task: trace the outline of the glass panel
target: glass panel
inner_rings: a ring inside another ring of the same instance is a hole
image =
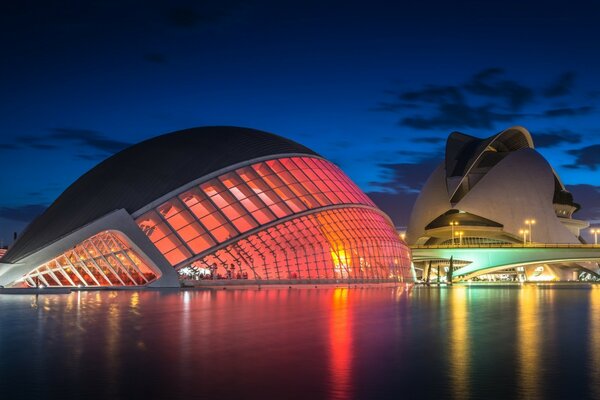
[[[206,234],[192,240],[188,242],[188,245],[196,255],[208,249],[216,244],[208,234]]]
[[[178,230],[177,232],[179,235],[186,243],[206,232],[197,222],[194,222]]]
[[[185,245],[195,254],[205,252],[217,244],[234,239],[240,235],[282,218],[311,209],[337,204],[363,204],[372,206],[372,202],[332,163],[313,157],[289,157],[258,163],[229,172],[186,191],[139,218],[138,224],[162,253],[173,263],[178,264],[191,256]],[[318,212],[317,220],[311,215],[294,220],[299,226],[289,222],[257,232],[213,254],[213,258],[194,261],[201,265],[209,266],[215,263],[222,269],[218,273],[226,278],[231,270],[248,271],[250,275],[264,279],[284,276],[288,279],[307,279],[375,277],[381,275],[397,241],[393,228],[386,221],[373,225],[372,220],[383,218],[376,212],[368,213],[348,208],[340,219],[334,211]],[[387,241],[385,246],[377,243],[381,240]],[[157,212],[168,222],[162,221]],[[364,221],[356,223],[357,218]]]
[[[205,199],[205,196],[203,192],[202,192],[197,188],[193,188],[179,195],[179,198],[184,202],[185,206],[189,208],[193,206],[197,203]]]
[[[194,262],[199,265],[214,266],[215,273],[211,276],[207,275],[200,279],[287,279],[295,280],[334,279],[359,279],[365,281],[379,279],[398,281],[411,279],[409,257],[400,255],[408,249],[397,238],[394,228],[377,211],[346,208],[318,212],[273,226],[229,245],[217,252]]]
[[[172,264],[170,265],[175,265],[187,259],[191,256],[188,251],[184,248],[182,247],[178,247],[164,254],[166,259]]]
[[[252,229],[258,226],[257,222],[249,215],[245,215],[233,221],[232,221],[236,228],[242,233]]]
[[[172,232],[170,228],[165,225],[161,220],[159,216],[154,212],[150,212],[137,219],[138,224],[144,233],[149,237],[152,242],[155,242],[166,236]]]

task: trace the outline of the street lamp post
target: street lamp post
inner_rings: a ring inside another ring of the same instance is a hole
[[[456,232],[455,235],[459,237],[459,246],[462,246],[462,239],[464,232],[462,231],[458,231],[460,232]]]
[[[595,241],[595,245],[598,245],[598,233],[600,233],[600,229],[591,229],[591,233],[595,234],[594,235]]]
[[[523,246],[525,246],[527,241],[527,235],[529,232],[530,231],[526,229],[522,229],[518,232],[522,235],[523,235]]]
[[[527,224],[529,228],[529,240],[531,244],[532,242],[532,225],[533,225],[537,222],[533,219],[527,219],[526,221],[525,219],[525,224]]]
[[[460,224],[456,221],[452,221],[450,222],[451,230],[452,243],[454,246],[454,235],[455,237],[454,227],[459,225]]]

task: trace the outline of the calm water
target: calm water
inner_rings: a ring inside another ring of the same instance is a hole
[[[0,295],[0,398],[123,398],[205,398],[322,399],[489,398],[555,399],[600,398],[600,286],[512,287],[476,287],[456,286],[452,288],[416,288],[409,292],[396,288],[192,291],[154,292],[82,292],[64,295],[30,296]]]

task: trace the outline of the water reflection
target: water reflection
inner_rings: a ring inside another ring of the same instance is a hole
[[[283,398],[287,399],[398,398],[567,398],[600,398],[600,287],[510,287],[469,287],[457,285],[451,288],[416,288],[410,293],[397,289],[294,289],[146,292],[79,292],[68,295],[0,296],[0,398],[213,398]],[[560,385],[572,384],[567,390]]]
[[[470,363],[468,305],[468,289],[462,285],[449,289],[448,298],[451,312],[449,330],[449,372],[451,380],[453,398],[464,399],[469,397],[469,375]]]
[[[600,399],[600,385],[596,384],[600,377],[600,287],[594,285],[589,293],[589,299],[590,303],[589,310],[589,329],[588,327],[589,345],[590,367],[588,371],[588,377],[590,384],[590,390],[594,399]]]
[[[519,364],[518,368],[519,370],[517,384],[519,397],[523,399],[536,399],[541,398],[540,385],[540,368],[539,357],[540,351],[539,347],[540,325],[539,300],[540,292],[536,286],[530,285],[523,285],[519,292],[518,299],[518,344],[517,351]]]
[[[352,361],[351,357],[352,335],[352,329],[348,301],[348,289],[342,288],[338,288],[333,291],[331,306],[331,313],[329,329],[330,366],[331,380],[331,390],[332,398],[337,399],[347,399],[351,390],[351,381]]]

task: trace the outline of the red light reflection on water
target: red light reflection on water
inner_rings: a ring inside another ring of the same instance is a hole
[[[329,324],[329,349],[331,384],[331,393],[333,398],[347,398],[351,391],[352,357],[351,358],[352,338],[352,321],[351,314],[348,309],[348,289],[338,288],[333,291],[331,301]]]

